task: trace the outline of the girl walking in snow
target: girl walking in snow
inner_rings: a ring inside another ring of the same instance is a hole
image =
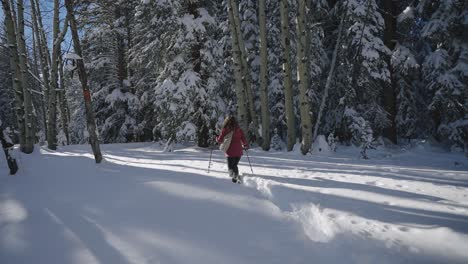
[[[221,144],[222,143],[225,144],[223,151],[224,151],[227,158],[228,168],[229,172],[229,176],[232,177],[232,182],[236,182],[241,179],[239,179],[239,175],[238,164],[243,154],[243,148],[248,150],[248,143],[245,137],[243,130],[239,126],[236,120],[233,116],[229,116],[225,119],[220,136],[216,138],[216,141]],[[226,144],[224,143],[229,143],[229,139],[231,144]]]

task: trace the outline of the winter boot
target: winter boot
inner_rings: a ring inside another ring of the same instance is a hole
[[[234,174],[233,179],[232,177],[232,182],[241,184],[242,183],[242,179],[240,175],[238,174]]]

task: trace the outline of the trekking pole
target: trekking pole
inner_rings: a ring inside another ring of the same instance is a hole
[[[251,169],[252,175],[253,177],[254,174],[250,160],[247,149],[245,151],[248,159],[249,165]]]
[[[211,162],[212,158],[213,148],[211,148],[209,161],[208,170],[208,174],[210,171]]]

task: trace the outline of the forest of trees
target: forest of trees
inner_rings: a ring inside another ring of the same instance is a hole
[[[91,143],[97,162],[101,160],[99,143],[116,143],[170,140],[177,142],[193,141],[200,147],[209,147],[217,127],[227,114],[235,114],[243,130],[265,150],[278,149],[292,150],[296,142],[300,142],[302,154],[308,153],[315,138],[320,134],[347,144],[360,145],[364,151],[385,139],[394,143],[406,143],[414,139],[433,139],[454,150],[468,152],[468,0],[342,0],[68,0],[1,0],[4,24],[0,31],[0,117],[3,130],[9,127],[13,138],[24,153],[31,153],[36,143],[45,144],[52,150],[61,145]]]

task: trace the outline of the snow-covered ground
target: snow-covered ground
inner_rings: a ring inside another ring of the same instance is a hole
[[[114,264],[125,263],[204,263],[282,263],[468,263],[468,160],[460,154],[452,154],[432,149],[417,148],[407,151],[387,150],[369,151],[370,160],[358,160],[358,150],[351,148],[341,148],[337,154],[318,154],[303,156],[296,153],[265,152],[255,149],[249,152],[255,176],[246,177],[244,185],[233,184],[227,176],[224,158],[220,151],[214,151],[211,172],[207,173],[210,151],[192,147],[181,148],[172,153],[163,153],[160,144],[103,145],[106,162],[95,165],[88,146],[68,146],[55,152],[42,148],[30,155],[19,155],[20,173],[9,177],[2,155],[0,166],[0,263],[10,264],[19,263],[49,264],[54,263]],[[240,172],[251,172],[245,156],[240,163]]]

